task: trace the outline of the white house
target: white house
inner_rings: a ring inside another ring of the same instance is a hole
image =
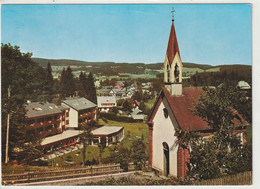
[[[110,109],[114,107],[117,107],[116,97],[114,96],[97,96],[97,100],[98,108],[100,112],[108,112],[109,110]]]

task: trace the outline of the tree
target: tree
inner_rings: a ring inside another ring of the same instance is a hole
[[[143,93],[143,100],[144,102],[148,102],[148,101],[150,97],[149,93],[146,91]]]
[[[53,93],[53,87],[54,83],[53,79],[52,70],[50,62],[49,61],[47,65],[46,76],[46,89],[48,93],[49,97],[49,99],[47,100],[51,101]]]
[[[106,137],[101,137],[100,140],[101,140],[99,144],[98,142],[99,152],[99,162],[101,165],[102,159],[102,153],[103,153],[106,146]]]
[[[26,145],[29,144],[29,145],[37,141],[27,135],[25,127],[26,127],[26,121],[25,117],[26,113],[25,106],[26,100],[45,100],[46,91],[46,70],[41,67],[31,59],[32,53],[21,53],[18,46],[14,46],[14,47],[9,44],[2,44],[1,49],[1,89],[2,121],[1,125],[2,133],[2,160],[5,160],[4,156],[5,154],[6,141],[7,119],[7,114],[10,113],[9,144],[9,148],[8,153],[11,161],[13,158],[14,152],[18,150],[24,153],[17,154],[20,159],[24,159],[29,152],[26,154]],[[11,89],[11,96],[9,100],[8,98],[7,89],[10,85]]]
[[[111,157],[113,158],[115,163],[120,163],[120,168],[124,170],[123,171],[127,172],[128,170],[129,163],[131,159],[130,158],[130,154],[131,154],[130,150],[127,149],[129,148],[126,148],[121,145],[120,145],[117,152],[112,153]]]
[[[88,100],[89,100],[94,103],[96,104],[97,102],[96,87],[95,89],[94,79],[92,73],[90,72],[87,79],[87,89],[86,87],[87,91],[87,96]]]
[[[139,109],[142,110],[144,112],[146,112],[146,107],[143,100],[140,102]]]
[[[235,127],[233,120],[235,118],[240,119],[234,109],[236,103],[237,103],[239,92],[233,87],[224,84],[215,89],[205,88],[206,94],[199,97],[199,101],[193,113],[203,118],[208,123],[209,127],[215,131],[213,137],[206,139],[200,136],[193,137],[190,134],[183,138],[183,143],[188,140],[189,142],[184,145],[187,149],[189,144],[191,149],[190,156],[190,162],[188,165],[189,170],[188,174],[190,178],[201,179],[207,179],[216,177],[223,173],[231,174],[241,170],[238,161],[248,164],[246,167],[250,170],[250,151],[240,144],[242,143],[237,136],[233,134]],[[182,133],[179,138],[184,135]],[[247,157],[245,161],[244,157]]]
[[[84,131],[83,132],[80,136],[81,140],[83,144],[82,153],[82,160],[83,166],[85,166],[86,158],[86,149],[88,144],[92,144],[91,143],[93,136],[91,132],[91,126],[84,122],[80,125],[80,129]]]
[[[133,159],[135,167],[138,170],[143,170],[141,169],[145,167],[146,160],[147,162],[148,157],[146,153],[146,148],[145,144],[143,140],[143,136],[142,134],[142,138],[137,140],[132,143],[131,147],[132,151],[131,149],[132,154],[131,157]]]
[[[129,100],[124,100],[123,104],[122,104],[124,112],[125,111],[131,112],[131,108],[132,109],[128,101]]]
[[[117,114],[118,112],[118,108],[116,107],[111,107],[113,108],[109,109],[109,113]]]
[[[69,65],[66,70],[64,68],[61,74],[60,85],[60,92],[63,97],[66,97],[73,96],[74,93],[76,88],[74,78],[72,71],[72,70]]]
[[[135,91],[132,97],[132,99],[137,100],[140,102],[143,98],[143,95],[142,90],[137,90],[139,91]]]
[[[86,97],[88,92],[87,89],[88,91],[87,80],[86,73],[81,72],[79,76],[79,87],[78,85],[79,96],[84,97]]]

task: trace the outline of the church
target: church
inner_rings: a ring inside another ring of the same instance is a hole
[[[147,121],[149,128],[149,164],[152,169],[160,175],[168,176],[169,175],[180,178],[184,178],[188,169],[186,163],[188,163],[190,155],[188,149],[185,149],[180,146],[177,135],[177,130],[188,131],[195,131],[200,132],[203,136],[208,137],[213,134],[212,130],[202,118],[194,115],[190,110],[194,108],[194,103],[196,104],[200,96],[201,95],[205,94],[201,87],[189,87],[183,88],[182,83],[182,73],[183,65],[181,59],[174,23],[174,18],[172,22],[164,64],[164,86],[158,96],[152,109]],[[238,133],[243,143],[245,143],[245,126],[247,123],[242,117],[242,121],[234,120],[235,125],[241,128]]]

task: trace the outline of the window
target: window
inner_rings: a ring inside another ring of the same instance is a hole
[[[168,111],[165,107],[163,110],[165,118],[168,118]]]
[[[179,82],[179,68],[177,64],[176,64],[174,72],[175,80],[175,82]]]
[[[168,64],[167,67],[167,81],[170,82],[170,69]]]

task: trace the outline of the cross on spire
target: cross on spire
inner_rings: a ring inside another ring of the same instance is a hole
[[[175,11],[173,6],[172,8],[172,12],[171,10],[172,16],[172,21],[174,21],[174,13]]]

